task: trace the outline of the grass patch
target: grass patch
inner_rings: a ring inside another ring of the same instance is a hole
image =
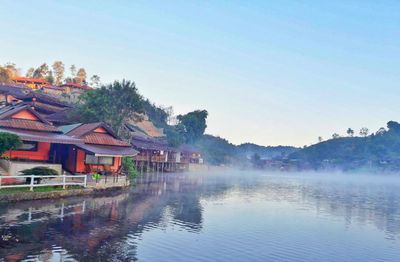
[[[60,191],[65,190],[61,187],[63,186],[44,186],[42,187],[37,187],[33,188],[33,192],[47,192]],[[31,192],[29,187],[26,187],[22,188],[6,188],[0,189],[0,194],[10,194],[24,192]],[[78,186],[68,186],[67,185],[66,190],[78,189],[82,189],[84,187]]]

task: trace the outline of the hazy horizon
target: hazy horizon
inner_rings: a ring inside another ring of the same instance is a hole
[[[1,63],[13,62],[24,71],[45,62],[63,61],[67,68],[72,64],[86,69],[89,75],[98,74],[104,83],[125,78],[134,81],[142,95],[159,105],[173,106],[176,115],[197,109],[209,110],[208,126],[206,133],[223,137],[236,144],[250,142],[262,145],[288,145],[301,146],[316,143],[319,135],[328,140],[334,132],[343,135],[348,127],[357,131],[364,126],[374,132],[391,120],[400,120],[400,110],[397,105],[400,61],[400,1],[361,1],[323,2],[282,1],[271,3],[262,1],[206,2],[184,1],[123,1],[119,2],[69,1],[2,1],[3,41],[0,41]]]

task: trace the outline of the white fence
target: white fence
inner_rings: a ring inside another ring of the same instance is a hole
[[[63,186],[63,190],[68,186],[76,185],[86,187],[87,185],[87,175],[73,175],[51,176],[41,176],[29,175],[27,176],[0,176],[0,189],[7,188],[18,188],[29,187],[32,192],[34,187],[53,186]],[[10,179],[8,178],[21,179],[25,179],[30,178],[30,183],[28,184],[3,185],[2,182],[3,179]],[[39,179],[41,179],[41,182],[45,182],[47,183],[34,184]],[[58,178],[55,180],[62,180],[60,181],[52,181],[53,178]],[[74,180],[79,179],[81,178],[84,180],[76,181]],[[67,181],[67,178],[72,178],[72,180]]]

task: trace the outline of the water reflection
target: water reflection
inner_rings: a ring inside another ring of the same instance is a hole
[[[390,260],[400,258],[400,254],[390,243],[398,244],[400,229],[400,183],[398,178],[394,177],[376,179],[365,176],[354,177],[310,175],[289,175],[234,172],[229,174],[154,174],[138,178],[136,188],[130,191],[102,197],[65,199],[4,204],[0,205],[0,261],[130,261],[139,259],[178,260],[184,261],[201,257],[206,260],[208,254],[212,260],[224,261],[234,258],[238,260],[249,258],[262,261],[268,258],[278,260],[310,260],[310,253],[314,252],[315,259],[321,260],[324,253],[324,241],[335,243],[329,249],[346,250],[340,246],[347,229],[354,235],[367,233],[382,245],[382,250]],[[345,225],[339,236],[331,235],[314,239],[309,230],[320,227],[330,233],[338,225]],[[361,249],[375,242],[355,244],[353,254],[346,254],[346,258],[361,258],[357,251],[367,253]],[[255,241],[270,249],[251,253]],[[293,249],[281,254],[278,246],[285,243]],[[300,224],[295,228],[289,228],[284,222],[292,219]],[[226,251],[221,243],[229,244]],[[380,236],[375,232],[382,232],[384,237]],[[332,229],[323,228],[332,224]],[[301,239],[305,239],[308,243],[301,243]],[[325,262],[331,260],[324,255]],[[332,259],[339,258],[335,253]],[[277,230],[280,226],[288,228]],[[360,226],[364,233],[358,232]],[[322,241],[319,247],[316,241]]]

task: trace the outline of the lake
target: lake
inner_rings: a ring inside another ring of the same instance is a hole
[[[241,261],[400,261],[400,177],[395,176],[330,174],[324,173],[273,173],[265,172],[234,171],[222,173],[151,174],[138,178],[136,187],[128,192],[98,197],[74,198],[5,204],[0,204],[0,261]]]

